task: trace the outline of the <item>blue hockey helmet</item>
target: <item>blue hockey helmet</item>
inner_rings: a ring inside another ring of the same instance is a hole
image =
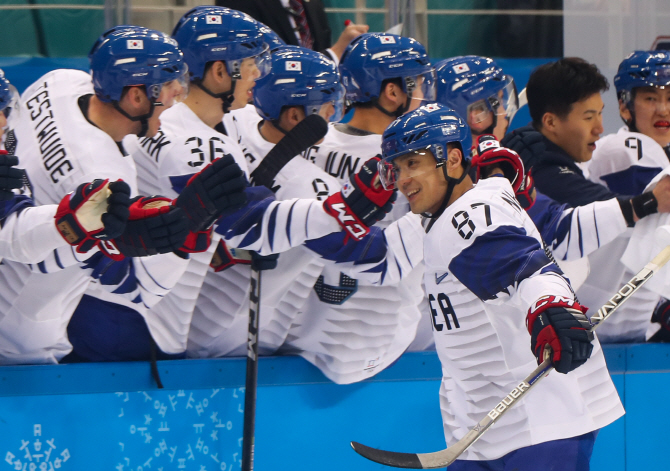
[[[339,65],[343,83],[346,89],[346,100],[350,103],[360,103],[375,102],[380,95],[382,84],[385,80],[398,78],[402,80],[403,91],[411,96],[415,91],[420,90],[421,94],[420,98],[429,101],[433,101],[435,97],[435,78],[434,71],[429,58],[423,45],[414,39],[391,34],[379,33],[366,33],[353,40],[343,54]]]
[[[635,51],[627,56],[620,64],[614,80],[618,98],[627,105],[630,106],[634,96],[633,89],[640,87],[653,87],[662,88],[670,86],[670,51]]]
[[[322,54],[299,46],[283,46],[274,51],[272,55],[272,68],[270,74],[258,81],[254,91],[254,104],[260,116],[267,120],[274,121],[279,119],[283,106],[304,106],[305,115],[318,114],[323,105],[332,104],[336,113],[331,117],[331,121],[339,121],[342,115],[344,88],[340,82],[340,76],[337,68],[332,61]]]
[[[430,150],[436,161],[437,166],[443,166],[448,152],[446,144],[457,143],[462,148],[461,143],[468,137],[469,131],[464,122],[455,111],[443,105],[436,103],[431,103],[422,106],[415,110],[397,119],[387,127],[383,134],[382,141],[382,159],[379,163],[380,179],[386,189],[396,188],[399,176],[397,166],[392,162],[398,157],[415,152]],[[464,162],[468,158],[464,156]]]
[[[491,133],[498,116],[505,116],[510,123],[519,107],[518,97],[516,87],[512,77],[504,74],[503,70],[490,58],[470,55],[455,57],[443,60],[435,64],[437,79],[437,101],[455,110],[464,121],[470,126],[481,123],[489,116],[493,116],[493,125],[483,133]]]
[[[91,73],[96,96],[103,102],[117,102],[121,99],[125,86],[144,86],[149,99],[155,104],[164,85],[177,80],[182,87],[187,87],[187,66],[175,40],[162,32],[138,26],[117,26],[104,33],[93,46],[89,54]]]
[[[15,87],[7,80],[2,69],[0,69],[0,111],[8,118],[11,112],[18,109],[19,94]]]
[[[261,26],[260,30],[263,35],[264,42],[268,45],[270,52],[272,52],[278,48],[286,45],[285,41],[279,37],[277,33],[269,27],[264,24],[260,22],[259,23]]]
[[[179,20],[172,33],[184,54],[189,70],[192,81],[201,81],[204,77],[208,62],[221,61],[225,64],[228,73],[234,81],[240,79],[242,60],[249,58],[254,58],[261,77],[269,72],[270,65],[269,48],[265,42],[261,24],[248,15],[239,11],[217,6],[199,6],[189,11]]]

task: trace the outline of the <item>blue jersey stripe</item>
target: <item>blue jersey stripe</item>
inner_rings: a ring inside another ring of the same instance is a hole
[[[662,168],[652,167],[646,167],[634,165],[624,170],[601,176],[600,179],[604,181],[609,189],[614,192],[624,195],[637,195],[641,194],[649,183],[656,175],[662,171]]]
[[[453,275],[471,291],[482,300],[495,299],[498,293],[502,292],[511,286],[515,286],[520,282],[544,267],[551,264],[540,244],[537,240],[527,235],[523,228],[511,226],[500,226],[494,230],[478,236],[471,245],[466,248],[453,258],[449,265],[449,269]]]

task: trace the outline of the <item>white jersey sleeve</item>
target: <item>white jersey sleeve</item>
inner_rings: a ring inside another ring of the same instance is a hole
[[[617,199],[596,202],[574,208],[556,202],[542,194],[538,193],[535,203],[527,212],[539,230],[545,243],[550,247],[554,256],[561,261],[573,261],[584,257],[610,242],[627,230],[626,222]]]
[[[56,228],[54,218],[57,209],[56,205],[33,206],[31,200],[22,196],[16,196],[10,201],[1,203],[4,207],[5,215],[0,232],[0,260],[5,259],[23,263],[39,263],[49,256],[52,251],[60,247],[69,247]]]

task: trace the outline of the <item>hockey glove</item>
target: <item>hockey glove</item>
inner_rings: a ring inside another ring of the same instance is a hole
[[[187,236],[186,240],[184,244],[179,250],[185,253],[196,253],[203,252],[207,251],[211,243],[211,238],[213,229],[211,228],[205,230],[197,232],[189,232]]]
[[[567,373],[582,365],[590,356],[593,348],[592,341],[594,337],[589,320],[585,315],[587,309],[571,299],[564,298],[559,296],[548,295],[540,298],[531,305],[526,319],[528,331],[531,335],[531,348],[539,363],[543,362],[543,357],[545,345],[550,345],[552,353],[552,364],[559,373]]]
[[[546,149],[543,135],[530,126],[527,126],[513,131],[505,136],[501,141],[502,146],[513,150],[518,153],[525,165],[529,168],[533,166],[535,162],[539,159]]]
[[[664,299],[666,298],[661,298],[655,309],[651,320],[652,322],[661,324],[662,328],[665,330],[670,331],[670,300]]]
[[[118,237],[101,245],[101,249],[111,258],[119,261],[125,257],[139,257],[171,252],[179,250],[184,244],[189,234],[187,218],[182,210],[172,205],[172,199],[161,197],[135,197],[130,206],[130,217],[122,234]]]
[[[396,190],[385,190],[379,180],[378,167],[379,157],[374,157],[366,162],[358,173],[353,176],[344,186],[341,191],[330,196],[324,201],[324,210],[338,221],[338,222],[354,239],[359,240],[369,233],[369,227],[381,220],[391,211],[397,195]]]
[[[74,192],[68,194],[61,200],[55,216],[56,226],[63,238],[71,245],[76,247],[77,252],[83,253],[91,250],[101,242],[119,236],[125,229],[129,215],[129,200],[130,188],[124,181],[113,182],[108,184],[108,180],[98,180],[80,185]]]
[[[214,222],[224,211],[238,209],[246,203],[246,196],[244,192],[247,182],[243,172],[230,154],[226,154],[222,158],[217,159],[191,178],[174,203],[185,212],[189,222],[189,229],[193,232],[198,232],[210,227]]]
[[[224,241],[220,240],[218,245],[213,255],[210,265],[216,272],[219,272],[227,269],[237,264],[243,264],[247,265],[251,264],[252,258],[251,252],[245,250],[227,247]]]
[[[524,209],[530,209],[534,203],[534,181],[529,171],[526,175],[524,164],[518,154],[512,150],[500,146],[494,135],[480,135],[477,141],[476,154],[472,160],[472,167],[476,169],[476,180],[489,176],[491,171],[487,171],[487,167],[499,167],[502,171],[505,178],[508,179],[515,193],[516,198]]]
[[[18,163],[18,158],[12,154],[8,154],[6,150],[0,150],[0,201],[6,201],[11,199],[15,195],[11,190],[22,188],[23,184],[23,179],[24,173],[22,169],[15,168]]]

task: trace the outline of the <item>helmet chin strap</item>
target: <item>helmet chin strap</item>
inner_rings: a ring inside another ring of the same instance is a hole
[[[125,117],[131,121],[137,122],[139,121],[141,125],[141,129],[136,135],[141,138],[141,137],[145,137],[148,130],[148,122],[149,118],[153,115],[156,104],[160,106],[163,104],[160,102],[154,102],[150,100],[150,110],[148,113],[138,116],[133,116],[129,115],[126,111],[122,109],[117,101],[113,102],[114,108]]]
[[[470,161],[466,161],[462,175],[458,178],[450,177],[447,172],[446,161],[437,163],[436,168],[442,167],[443,174],[448,184],[445,196],[438,210],[434,214],[422,213],[422,216],[431,220],[426,228],[426,233],[428,232],[436,221],[442,214],[447,207],[455,186],[461,183],[465,178],[468,175],[471,165]]]
[[[393,111],[389,111],[382,107],[379,103],[377,98],[372,100],[373,105],[379,110],[386,115],[394,119],[398,118],[405,114],[409,109],[411,102],[411,92],[407,97],[407,98],[404,104],[399,105],[397,109]]]
[[[232,83],[231,89],[225,92],[221,93],[215,93],[210,90],[203,84],[201,79],[193,82],[193,83],[209,95],[215,98],[218,98],[222,100],[222,107],[224,114],[228,113],[235,99],[234,94],[235,89],[237,80],[233,78]]]

